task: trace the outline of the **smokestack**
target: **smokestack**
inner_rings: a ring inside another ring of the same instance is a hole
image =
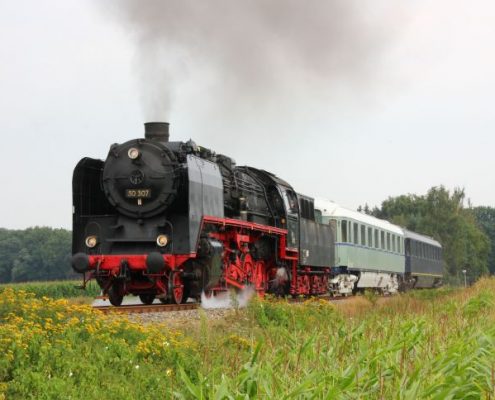
[[[154,140],[164,142],[169,142],[169,122],[148,122],[144,123],[145,129],[145,138],[150,140]]]

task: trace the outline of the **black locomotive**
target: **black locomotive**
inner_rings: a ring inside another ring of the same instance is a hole
[[[113,305],[119,305],[126,294],[138,294],[144,303],[151,303],[157,297],[163,302],[184,302],[189,297],[198,298],[203,291],[211,295],[232,287],[242,289],[250,284],[261,295],[267,291],[295,295],[319,295],[327,292],[334,258],[334,236],[331,226],[315,221],[314,200],[310,197],[297,194],[291,185],[268,172],[250,167],[237,167],[233,159],[197,145],[193,142],[170,142],[168,123],[145,123],[145,137],[111,146],[106,161],[84,158],[76,166],[73,177],[73,268],[84,275],[86,281],[95,278]]]

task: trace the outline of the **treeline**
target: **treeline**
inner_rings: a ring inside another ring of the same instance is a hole
[[[12,230],[0,228],[0,283],[66,279],[80,277],[72,271],[70,262],[71,252],[71,232],[63,229],[54,229],[46,227],[36,227],[23,230]]]
[[[431,188],[426,195],[405,195],[389,198],[382,203],[380,208],[376,207],[371,209],[366,205],[358,210],[392,222],[406,228],[432,237],[442,243],[443,249],[447,282],[462,281],[462,270],[466,269],[469,280],[473,281],[482,275],[495,272],[495,207],[471,207],[463,189],[455,189],[451,192],[442,186]],[[71,250],[71,232],[67,230],[42,227],[35,227],[24,230],[10,230],[0,228],[0,283],[80,278],[73,271],[70,264]]]
[[[357,210],[386,220],[416,232],[431,236],[443,245],[444,265],[447,283],[461,280],[463,276],[462,270],[466,270],[469,281],[473,281],[483,275],[490,273],[495,273],[495,209],[490,207],[472,207],[467,200],[463,189],[456,188],[451,192],[444,187],[432,187],[425,195],[403,195],[396,197],[391,197],[383,201],[380,208],[376,207],[371,209],[366,205]]]

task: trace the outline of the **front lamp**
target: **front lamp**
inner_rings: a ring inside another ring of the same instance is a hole
[[[94,248],[98,243],[97,237],[93,235],[90,235],[92,236],[88,236],[85,240],[85,243],[88,248]]]
[[[157,245],[161,247],[164,247],[168,244],[168,240],[167,236],[162,234],[163,235],[159,235],[156,240]]]
[[[128,156],[131,160],[135,160],[139,157],[140,153],[138,149],[136,148],[130,148],[128,151]]]

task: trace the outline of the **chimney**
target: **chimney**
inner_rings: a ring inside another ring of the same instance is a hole
[[[148,122],[144,123],[145,129],[145,138],[151,140],[163,142],[169,142],[169,122]]]

